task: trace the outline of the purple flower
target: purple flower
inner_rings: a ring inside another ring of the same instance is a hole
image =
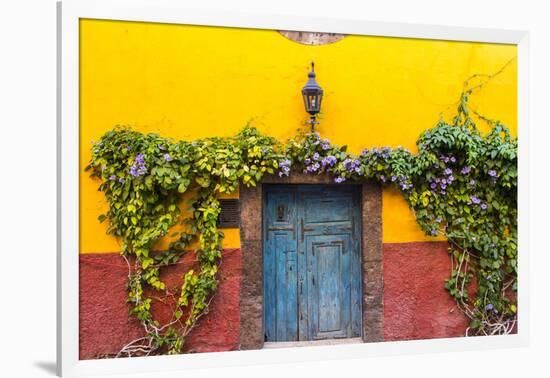
[[[289,176],[291,162],[289,159],[285,159],[280,162],[279,161],[279,166],[281,169],[282,170],[278,173],[279,177],[285,176]]]
[[[475,185],[475,180],[471,179],[473,180],[470,180],[470,185],[473,186]]]
[[[163,153],[163,157],[165,161],[169,162],[173,160],[173,159],[170,155],[169,153],[165,153],[164,155]]]
[[[315,160],[319,160],[320,156],[317,152],[313,155],[313,159]]]
[[[391,181],[394,182],[398,179],[397,178],[394,174],[391,178]]]
[[[161,150],[164,150],[164,146],[162,144],[158,144],[158,148]]]
[[[118,181],[119,183],[123,183],[125,181],[121,178],[119,178]]]
[[[140,153],[140,154],[136,155],[134,163],[131,165],[130,170],[130,174],[135,177],[141,176],[146,174],[148,172],[147,171],[144,159],[144,155]]]
[[[323,158],[321,162],[324,167],[326,166],[330,166],[330,167],[334,166],[337,160],[334,156],[330,155],[328,156]]]
[[[492,303],[490,303],[486,305],[485,308],[486,311],[489,311],[494,309],[494,307]]]
[[[450,161],[453,163],[457,162],[456,161],[456,159],[454,156],[450,158]]]
[[[341,177],[337,177],[333,180],[337,183],[341,183],[347,180],[345,179],[347,178]]]
[[[466,166],[461,169],[461,174],[466,175],[469,173],[470,173],[471,168],[468,166]]]
[[[432,229],[430,232],[432,236],[436,236],[438,234],[438,230],[436,229]]]
[[[446,184],[442,183],[441,185],[441,189],[444,189],[442,190],[446,189]]]
[[[344,160],[342,164],[344,165],[345,169],[351,172],[355,171],[358,166],[359,168],[360,163],[359,160],[353,160],[348,158]]]
[[[326,151],[326,150],[330,149],[330,142],[326,139],[325,138],[322,142],[321,147],[322,149]]]
[[[436,189],[437,185],[436,183],[432,183],[430,186],[431,189]]]
[[[454,176],[452,175],[451,174],[448,178],[448,182],[450,183],[454,180]]]
[[[382,176],[381,174],[380,179],[382,182],[386,182],[386,178],[383,174]]]
[[[496,171],[494,170],[490,170],[487,172],[489,176],[494,177],[498,176],[497,175]]]
[[[116,176],[115,175],[111,175],[109,178],[110,181],[112,181],[116,180]]]
[[[446,168],[444,171],[445,176],[446,175],[450,175],[452,174],[452,170],[450,168]]]
[[[439,223],[443,220],[441,219],[443,218],[439,217],[435,219],[435,222]]]
[[[470,199],[472,203],[476,204],[480,204],[481,201],[477,196],[473,195]]]
[[[486,210],[488,206],[487,205],[486,203],[483,203],[480,205],[483,210]]]
[[[317,161],[315,164],[307,166],[307,172],[316,172],[320,167],[320,165]]]
[[[310,158],[306,158],[305,160],[305,164],[309,165],[311,163],[311,159]]]

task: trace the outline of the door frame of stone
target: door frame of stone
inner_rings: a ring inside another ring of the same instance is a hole
[[[263,201],[262,184],[333,184],[333,178],[328,175],[308,175],[300,173],[294,173],[287,177],[267,176],[255,187],[240,186],[240,193],[241,281],[240,286],[240,335],[239,346],[241,350],[260,349],[264,346],[263,269],[262,211]],[[362,185],[361,196],[361,254],[362,276],[362,342],[376,342],[383,341],[383,289],[382,232],[382,190],[379,184],[368,181],[356,184]]]

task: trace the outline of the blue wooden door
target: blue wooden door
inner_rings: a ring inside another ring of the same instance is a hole
[[[264,193],[263,227],[264,247],[264,323],[265,341],[283,341],[314,340],[357,337],[361,335],[361,283],[360,246],[360,193],[357,187],[349,185],[272,185],[266,187]]]

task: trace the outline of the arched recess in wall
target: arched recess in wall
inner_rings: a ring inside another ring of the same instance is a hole
[[[279,33],[286,38],[298,43],[306,45],[322,45],[329,44],[337,42],[348,36],[345,34],[332,33],[314,32],[290,31],[284,31],[280,30]]]

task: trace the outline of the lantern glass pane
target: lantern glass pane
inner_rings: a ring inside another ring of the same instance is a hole
[[[305,105],[306,111],[309,111],[307,95],[304,94],[303,97],[304,107]]]

